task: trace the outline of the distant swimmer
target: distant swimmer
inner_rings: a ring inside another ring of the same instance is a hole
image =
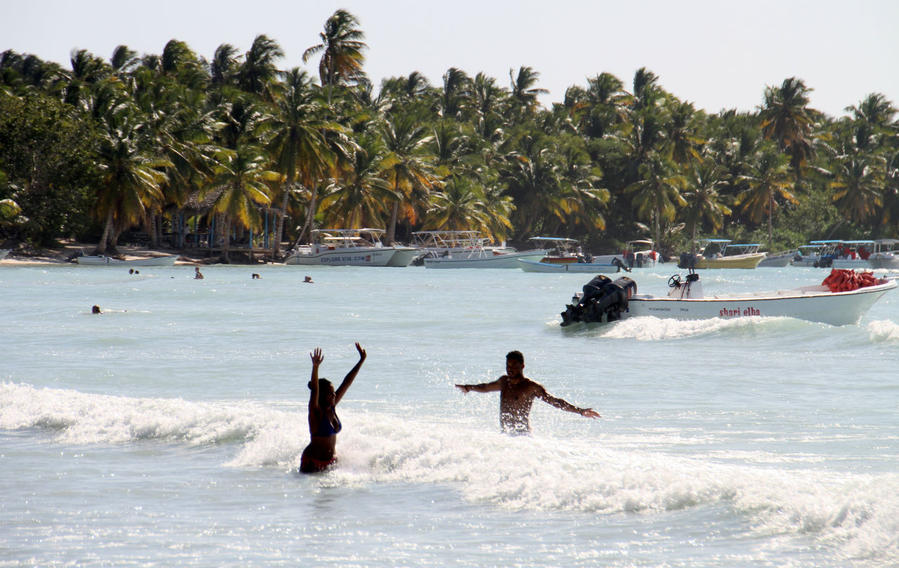
[[[336,414],[336,407],[354,380],[366,358],[366,352],[357,341],[355,346],[359,354],[359,360],[346,376],[336,391],[330,381],[318,378],[318,371],[323,359],[322,349],[316,348],[311,354],[312,365],[311,378],[308,385],[311,392],[308,408],[308,420],[311,441],[303,451],[299,471],[303,473],[317,473],[325,470],[336,461],[335,453],[336,436],[342,429],[340,421]]]
[[[304,283],[314,283],[311,277],[311,276],[306,275],[304,279]]]
[[[529,415],[534,399],[538,398],[557,408],[591,418],[600,418],[599,414],[591,408],[580,408],[549,394],[542,385],[523,376],[524,356],[518,351],[510,351],[506,357],[506,368],[507,374],[492,382],[479,384],[456,384],[455,386],[465,392],[500,392],[500,422],[503,431],[512,435],[530,434]]]
[[[194,279],[204,279],[204,275],[200,272],[200,270],[199,266],[195,266],[195,274]]]
[[[252,279],[261,279],[261,278],[260,274],[256,273],[252,273],[251,278]]]
[[[92,308],[92,314],[103,314],[99,305],[93,305]]]

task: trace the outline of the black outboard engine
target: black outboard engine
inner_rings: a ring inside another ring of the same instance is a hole
[[[561,314],[563,321],[561,325],[565,326],[578,322],[606,322],[618,320],[627,309],[629,298],[636,294],[637,288],[636,283],[628,277],[622,277],[614,281],[603,275],[597,275],[583,287],[583,293],[576,303],[567,305],[565,311]]]
[[[694,254],[683,252],[685,253],[681,253],[679,261],[677,266],[681,269],[696,269],[696,257]]]

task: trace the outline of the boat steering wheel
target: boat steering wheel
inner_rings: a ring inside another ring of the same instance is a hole
[[[681,284],[681,279],[679,274],[675,274],[670,277],[668,281],[668,286],[673,288],[675,287],[679,287]]]

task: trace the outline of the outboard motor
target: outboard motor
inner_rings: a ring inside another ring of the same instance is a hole
[[[677,266],[681,269],[695,269],[696,265],[696,255],[689,253],[685,252],[680,255],[679,262]]]
[[[567,305],[565,310],[561,315],[563,319],[562,326],[566,326],[577,322],[590,322],[615,321],[620,319],[622,313],[626,311],[628,306],[628,301],[637,291],[636,282],[626,276],[613,281],[605,275],[597,275],[583,287],[583,294],[572,299],[577,303]]]

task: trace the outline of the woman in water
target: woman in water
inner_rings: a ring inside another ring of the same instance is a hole
[[[336,414],[336,407],[352,383],[366,358],[366,352],[357,341],[355,345],[360,357],[358,362],[348,373],[336,392],[330,380],[318,378],[318,370],[323,358],[322,350],[318,347],[311,353],[312,365],[311,378],[308,385],[311,390],[309,404],[308,417],[311,441],[302,453],[300,469],[301,473],[315,473],[323,471],[336,461],[335,455],[336,435],[341,431],[341,424]]]

